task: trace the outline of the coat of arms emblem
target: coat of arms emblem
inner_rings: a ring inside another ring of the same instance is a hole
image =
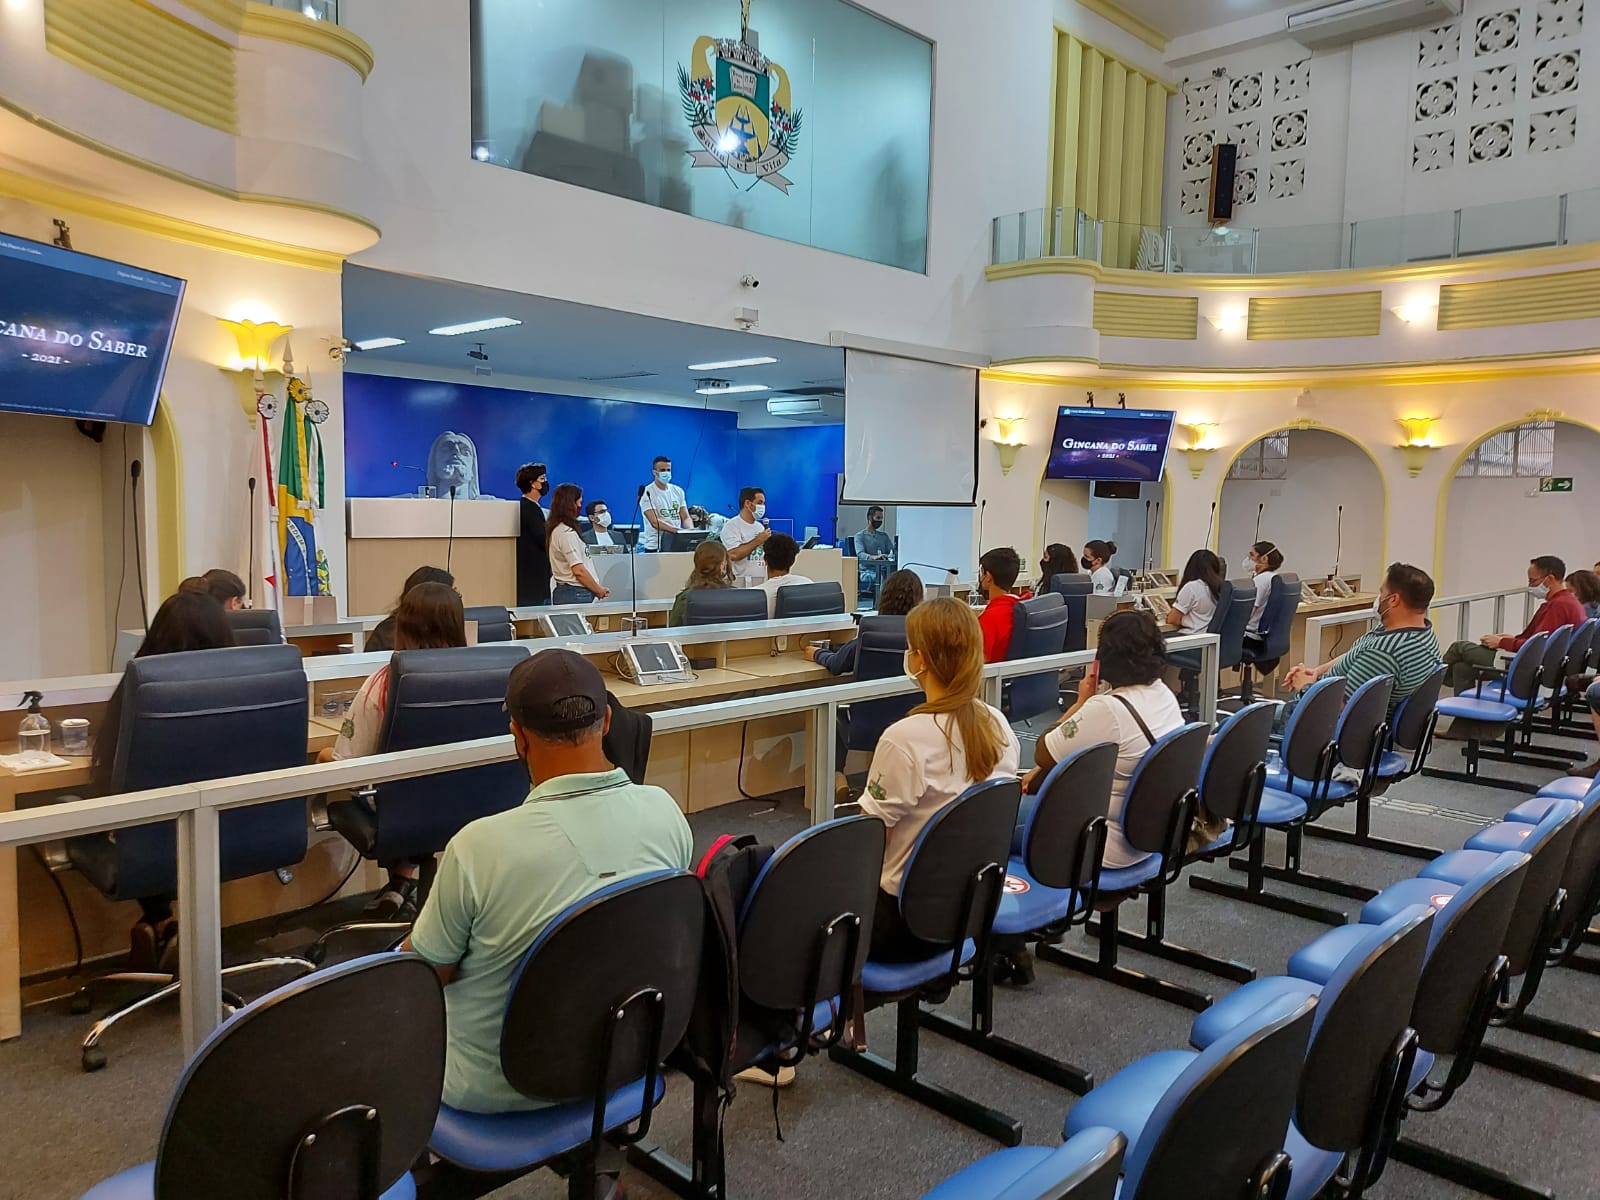
[[[788,72],[760,52],[757,39],[749,27],[750,0],[741,0],[742,29],[739,40],[701,36],[696,40],[688,70],[679,65],[678,76],[685,118],[703,149],[689,151],[693,167],[718,167],[754,177],[747,191],[763,180],[787,194],[792,182],[780,173],[796,152],[802,121],[802,111],[792,108]]]

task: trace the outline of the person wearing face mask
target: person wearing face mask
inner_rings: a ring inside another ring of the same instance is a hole
[[[957,599],[946,597],[919,603],[906,617],[905,672],[921,686],[925,699],[883,733],[874,752],[861,810],[882,820],[888,828],[869,954],[874,961],[917,961],[936,951],[910,933],[898,908],[903,873],[919,836],[933,817],[975,783],[1014,776],[1019,759],[1020,742],[1003,715],[980,699],[983,666],[982,635],[972,609]]]
[[[548,605],[550,601],[550,587],[551,573],[546,532],[547,515],[540,505],[541,498],[548,490],[547,467],[542,463],[527,463],[518,469],[515,479],[517,489],[520,494],[520,528],[516,552],[517,605],[522,606]]]
[[[1020,572],[1020,557],[1013,547],[998,547],[985,552],[979,559],[978,582],[987,602],[978,618],[983,637],[983,650],[986,663],[1003,661],[1008,655],[1015,618],[1015,607],[1021,598],[1011,593]]]
[[[589,522],[589,529],[581,534],[582,538],[587,545],[600,547],[621,546],[621,542],[614,539],[610,531],[612,520],[607,503],[600,500],[592,500],[586,505],[585,514]]]
[[[1254,578],[1255,599],[1245,636],[1245,645],[1256,651],[1264,649],[1265,643],[1260,626],[1269,598],[1272,581],[1283,564],[1284,556],[1272,542],[1260,541],[1252,545],[1247,556]]]
[[[761,487],[744,487],[739,494],[740,511],[738,515],[724,522],[718,538],[726,549],[737,587],[758,587],[766,580],[765,545],[772,535],[766,520],[766,501],[764,491]]]
[[[1044,556],[1039,565],[1040,572],[1036,590],[1040,594],[1053,590],[1053,582],[1057,576],[1078,574],[1080,565],[1069,546],[1059,543],[1054,543],[1046,546]]]
[[[1116,575],[1109,565],[1117,550],[1115,542],[1095,539],[1085,543],[1084,553],[1080,561],[1084,570],[1090,573],[1094,594],[1112,594],[1116,589]]]
[[[643,520],[637,546],[640,551],[671,551],[672,537],[678,531],[692,528],[689,506],[682,488],[672,483],[672,460],[665,456],[657,456],[652,463],[653,480],[645,487],[640,503]]]
[[[865,527],[854,536],[861,592],[865,595],[875,595],[882,582],[892,568],[894,552],[893,538],[883,530],[885,511],[881,506],[872,506],[867,510]]]
[[[1346,700],[1371,679],[1386,676],[1395,682],[1388,709],[1391,717],[1400,704],[1430,677],[1442,660],[1437,638],[1427,614],[1436,590],[1431,576],[1415,566],[1396,562],[1389,566],[1374,602],[1374,614],[1380,627],[1360,637],[1341,657],[1315,667],[1298,663],[1283,676],[1283,686],[1298,692],[1328,674],[1344,678]]]
[[[1586,619],[1583,606],[1565,582],[1566,563],[1558,556],[1546,555],[1530,559],[1527,570],[1528,592],[1542,601],[1529,625],[1519,634],[1497,633],[1485,634],[1477,642],[1461,641],[1454,643],[1446,650],[1443,661],[1451,668],[1446,683],[1458,693],[1469,691],[1478,682],[1477,668],[1492,666],[1498,651],[1514,653],[1532,636],[1553,631],[1564,625],[1578,625]]]

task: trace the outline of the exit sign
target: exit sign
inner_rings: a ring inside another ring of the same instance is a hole
[[[1540,477],[1540,493],[1571,493],[1573,489],[1573,477]]]

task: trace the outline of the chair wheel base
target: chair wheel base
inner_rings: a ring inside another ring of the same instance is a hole
[[[82,987],[72,995],[69,1001],[69,1012],[75,1015],[85,1015],[91,1010],[91,1001],[87,987]]]
[[[105,1051],[98,1046],[84,1047],[81,1052],[81,1065],[84,1073],[92,1073],[103,1069],[106,1065],[108,1060]]]
[[[317,942],[307,946],[303,952],[303,958],[320,968],[325,962],[327,951],[325,943]]]

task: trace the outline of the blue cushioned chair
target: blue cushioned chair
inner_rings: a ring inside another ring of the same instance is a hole
[[[1127,1140],[1114,1130],[1103,1128],[1084,1129],[1053,1150],[1045,1147],[1019,1147],[996,1151],[956,1174],[925,1194],[921,1200],[1115,1200]]]
[[[509,610],[499,606],[474,606],[463,609],[464,621],[476,623],[476,639],[478,644],[515,640],[514,624]]]
[[[1087,598],[1092,592],[1092,579],[1086,574],[1073,573],[1053,576],[1050,590],[1062,597],[1067,613],[1067,630],[1064,649],[1067,653],[1087,649]]]
[[[857,681],[895,678],[904,674],[903,658],[906,647],[905,616],[871,616],[860,619],[857,637],[857,655],[853,679]],[[854,702],[838,711],[844,749],[873,751],[886,728],[907,715],[923,698],[919,691],[907,695]],[[836,766],[843,772],[845,763],[841,760]]]
[[[1308,801],[1293,791],[1267,784],[1258,805],[1256,835],[1250,840],[1247,861],[1241,868],[1249,873],[1244,886],[1211,876],[1191,875],[1189,882],[1191,888],[1252,903],[1329,924],[1343,924],[1344,913],[1266,890],[1266,878],[1298,878],[1301,830],[1308,814]],[[1336,735],[1343,704],[1343,679],[1332,677],[1318,681],[1303,693],[1285,728],[1278,764],[1280,781],[1298,781],[1301,789],[1316,797],[1329,782],[1339,753]],[[1286,830],[1285,866],[1281,870],[1265,865],[1265,828]]]
[[[1222,671],[1239,668],[1241,664],[1247,627],[1254,604],[1254,591],[1248,581],[1224,580],[1217,599],[1217,605],[1206,631],[1218,635],[1219,642],[1217,650],[1219,679]],[[1185,692],[1191,692],[1201,669],[1202,657],[1200,650],[1173,650],[1168,653],[1169,662],[1179,668]]]
[[[940,949],[920,962],[867,961],[861,976],[867,1007],[896,1003],[896,1055],[893,1063],[875,1054],[834,1045],[829,1052],[834,1061],[1012,1147],[1020,1143],[1021,1125],[1015,1119],[919,1077],[918,1012],[922,995],[943,997],[960,982],[988,969],[993,924],[1002,894],[1011,839],[1020,799],[1020,784],[1008,779],[976,784],[938,812],[920,832],[904,870],[898,910],[912,936]]]
[[[418,909],[431,887],[436,868],[435,855],[443,851],[452,836],[475,819],[516,808],[525,798],[530,787],[525,765],[515,758],[494,764],[389,781],[364,790],[351,799],[328,803],[328,822],[366,858],[385,864],[421,860]],[[390,657],[388,701],[378,744],[382,752],[395,752],[505,735],[508,725],[504,704],[509,673],[530,654],[526,647],[510,645],[397,651]],[[356,930],[402,934],[410,925],[405,922],[359,922],[340,925],[323,933],[307,952],[314,961],[321,961],[329,937]]]
[[[126,793],[306,765],[308,694],[300,650],[282,644],[183,652],[130,660],[119,688],[121,716],[111,773],[111,792]],[[166,820],[68,840],[68,859],[97,890],[114,901],[177,893],[176,824]],[[298,798],[225,810],[219,817],[221,879],[225,881],[296,866],[305,856],[308,843],[306,802]],[[125,1016],[177,993],[179,984],[171,974],[135,973],[101,977],[92,983],[128,981],[159,986],[96,1022],[82,1043],[82,1064],[87,1071],[102,1068],[107,1060],[98,1043],[103,1034]],[[224,978],[263,968],[313,969],[304,959],[280,956],[224,968]],[[74,996],[73,1011],[89,1011],[89,983]]]
[[[1129,1140],[1120,1200],[1242,1200],[1246,1197],[1283,1197],[1290,1181],[1291,1165],[1284,1152],[1317,1004],[1311,996],[1286,995],[1268,1002],[1201,1052],[1174,1050],[1146,1055],[1104,1082],[1068,1112],[1063,1134],[1069,1138],[1093,1126],[1115,1128]]]
[[[699,626],[731,622],[767,620],[766,591],[756,588],[725,588],[721,589],[700,589],[689,591],[685,599],[685,625]]]
[[[1107,833],[1107,814],[1118,749],[1114,743],[1096,743],[1076,751],[1051,768],[1034,796],[1025,798],[994,926],[995,968],[975,973],[969,1022],[924,1009],[918,1013],[924,1026],[1008,1064],[1082,1095],[1094,1086],[1092,1073],[994,1033],[994,985],[996,972],[1005,970],[1009,956],[1025,955],[1028,940],[1055,940],[1067,929],[1088,919],[1097,895]]]
[[[281,644],[285,641],[279,615],[276,609],[264,608],[260,609],[241,609],[225,611],[224,616],[232,630],[235,646],[252,646]]]
[[[1380,1173],[1405,1095],[1425,1074],[1433,1059],[1419,1059],[1416,1034],[1409,1028],[1435,911],[1427,905],[1412,905],[1379,926],[1369,928],[1324,986],[1289,976],[1263,977],[1234,991],[1194,1021],[1190,1044],[1202,1051],[1272,1000],[1287,996],[1317,996],[1318,1004],[1294,1117],[1284,1148],[1294,1166],[1287,1200],[1312,1200],[1339,1175],[1340,1166],[1349,1162],[1349,1170],[1336,1184],[1340,1200],[1357,1200]]]
[[[1087,926],[1099,939],[1098,954],[1094,959],[1041,942],[1036,953],[1040,960],[1077,970],[1151,996],[1201,1011],[1212,1002],[1206,993],[1120,965],[1118,952],[1125,941],[1156,953],[1161,946],[1174,957],[1187,951],[1163,943],[1164,889],[1179,878],[1186,860],[1185,848],[1198,803],[1196,790],[1207,747],[1207,726],[1191,723],[1160,737],[1141,759],[1128,784],[1121,821],[1127,842],[1148,856],[1132,866],[1102,869],[1095,908],[1101,915],[1098,923]],[[1146,938],[1135,941],[1120,933],[1119,921],[1120,905],[1141,894],[1148,897]]]
[[[833,582],[787,585],[777,591],[774,609],[774,617],[780,619],[832,614],[841,614],[845,612],[845,599],[841,585]]]
[[[1466,761],[1466,771],[1452,771],[1430,766],[1423,768],[1424,775],[1518,791],[1529,791],[1529,786],[1517,782],[1481,776],[1479,772],[1480,759],[1487,757],[1509,760],[1514,754],[1518,725],[1526,712],[1530,719],[1539,695],[1545,648],[1550,635],[1541,633],[1530,637],[1516,653],[1507,669],[1480,668],[1480,681],[1471,692],[1443,698],[1437,704],[1439,715],[1474,723],[1462,751]],[[1475,727],[1486,724],[1501,726],[1503,742],[1500,752],[1490,753],[1483,749]],[[1483,694],[1484,680],[1499,675],[1504,680],[1498,691],[1487,695]],[[1547,763],[1552,767],[1566,764]]]
[[[1587,621],[1574,626],[1560,626],[1549,634],[1540,661],[1536,684],[1530,705],[1519,704],[1516,697],[1507,696],[1505,679],[1480,679],[1478,689],[1486,700],[1504,699],[1518,709],[1515,737],[1509,747],[1487,752],[1484,756],[1541,765],[1561,765],[1552,760],[1567,762],[1586,758],[1583,751],[1533,744],[1538,714],[1548,713],[1548,731],[1555,735],[1561,732],[1560,717],[1567,678],[1572,671],[1573,644],[1581,635],[1588,641]],[[1582,661],[1588,658],[1588,647],[1580,647]]]
[[[1292,630],[1302,593],[1302,584],[1296,575],[1278,572],[1272,579],[1266,604],[1259,622],[1257,635],[1264,644],[1258,651],[1247,643],[1243,646],[1240,665],[1241,675],[1240,698],[1243,703],[1252,702],[1254,672],[1258,670],[1269,676],[1276,668],[1280,660],[1290,652]],[[1249,584],[1253,610],[1254,584]]]
[[[644,1137],[663,1092],[662,1062],[684,1036],[697,990],[707,906],[699,880],[688,872],[654,872],[610,884],[566,908],[535,938],[518,967],[506,1005],[500,1045],[500,1066],[512,1088],[543,1107],[484,1115],[441,1105],[428,1147],[439,1161],[417,1171],[423,1194],[479,1193],[563,1158],[570,1173],[569,1195],[599,1196],[598,1177],[610,1169],[603,1155],[607,1142],[623,1147]]]
[[[204,1042],[181,1074],[169,1105],[154,1159],[91,1187],[82,1200],[188,1200],[193,1197],[227,1197],[231,1200],[303,1200],[331,1196],[408,1200],[417,1194],[409,1169],[424,1150],[437,1113],[444,1068],[446,1011],[435,969],[412,954],[385,954],[348,961],[270,992],[237,1011]],[[354,1030],[382,1030],[381,1052],[369,1039],[351,1036]]]
[[[1583,720],[1584,729],[1569,731],[1566,727],[1571,721],[1582,701],[1582,687],[1575,691],[1567,686],[1569,679],[1586,676],[1595,655],[1596,638],[1600,636],[1600,618],[1592,618],[1579,624],[1574,630],[1566,650],[1562,679],[1558,681],[1551,706],[1551,732],[1558,735],[1592,737],[1592,728],[1587,720]]]
[[[1064,598],[1052,591],[1015,604],[1012,631],[1007,656],[1009,662],[1065,653],[1069,616]],[[1044,712],[1054,712],[1059,709],[1060,681],[1059,669],[1005,680],[1002,708],[1012,722],[1025,721]]]

